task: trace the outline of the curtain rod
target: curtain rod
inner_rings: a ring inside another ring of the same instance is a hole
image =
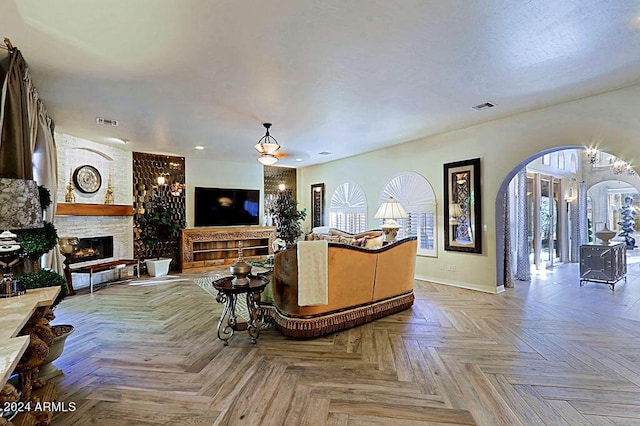
[[[0,48],[7,50],[12,53],[15,49],[10,40],[8,37],[4,37],[4,44],[5,46],[0,45]]]

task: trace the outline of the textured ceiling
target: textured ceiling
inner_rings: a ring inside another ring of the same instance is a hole
[[[255,161],[257,155],[252,146],[265,133],[261,123],[273,122],[271,132],[281,144],[283,156],[278,165],[303,166],[328,161],[462,127],[640,83],[640,42],[638,1],[615,1],[385,0],[222,0],[104,0],[0,1],[0,36],[9,37],[30,65],[36,86],[60,132],[100,142],[113,143],[110,138],[128,138],[127,149],[185,156],[207,156],[216,160]],[[120,121],[118,127],[97,126],[96,116]],[[490,100],[498,107],[478,112],[470,107]],[[203,152],[193,151],[196,144],[207,147]]]

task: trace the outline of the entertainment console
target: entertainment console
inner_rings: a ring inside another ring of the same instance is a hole
[[[249,227],[203,227],[182,229],[180,235],[181,272],[195,272],[215,269],[228,264],[234,263],[238,257],[238,249],[241,245],[243,252],[243,258],[248,259],[261,259],[268,255],[273,253],[272,244],[276,236],[276,227],[247,226]]]

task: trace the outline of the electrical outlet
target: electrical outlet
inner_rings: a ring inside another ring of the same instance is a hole
[[[457,271],[456,270],[456,265],[450,265],[451,267],[450,271],[451,270],[453,272]]]

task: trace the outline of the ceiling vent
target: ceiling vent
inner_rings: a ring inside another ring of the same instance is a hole
[[[96,123],[100,125],[113,126],[118,126],[119,122],[116,120],[107,119],[101,118],[97,117],[99,118],[96,118]]]
[[[478,111],[479,111],[492,108],[496,106],[497,105],[491,102],[486,102],[481,104],[473,106],[472,108]]]

